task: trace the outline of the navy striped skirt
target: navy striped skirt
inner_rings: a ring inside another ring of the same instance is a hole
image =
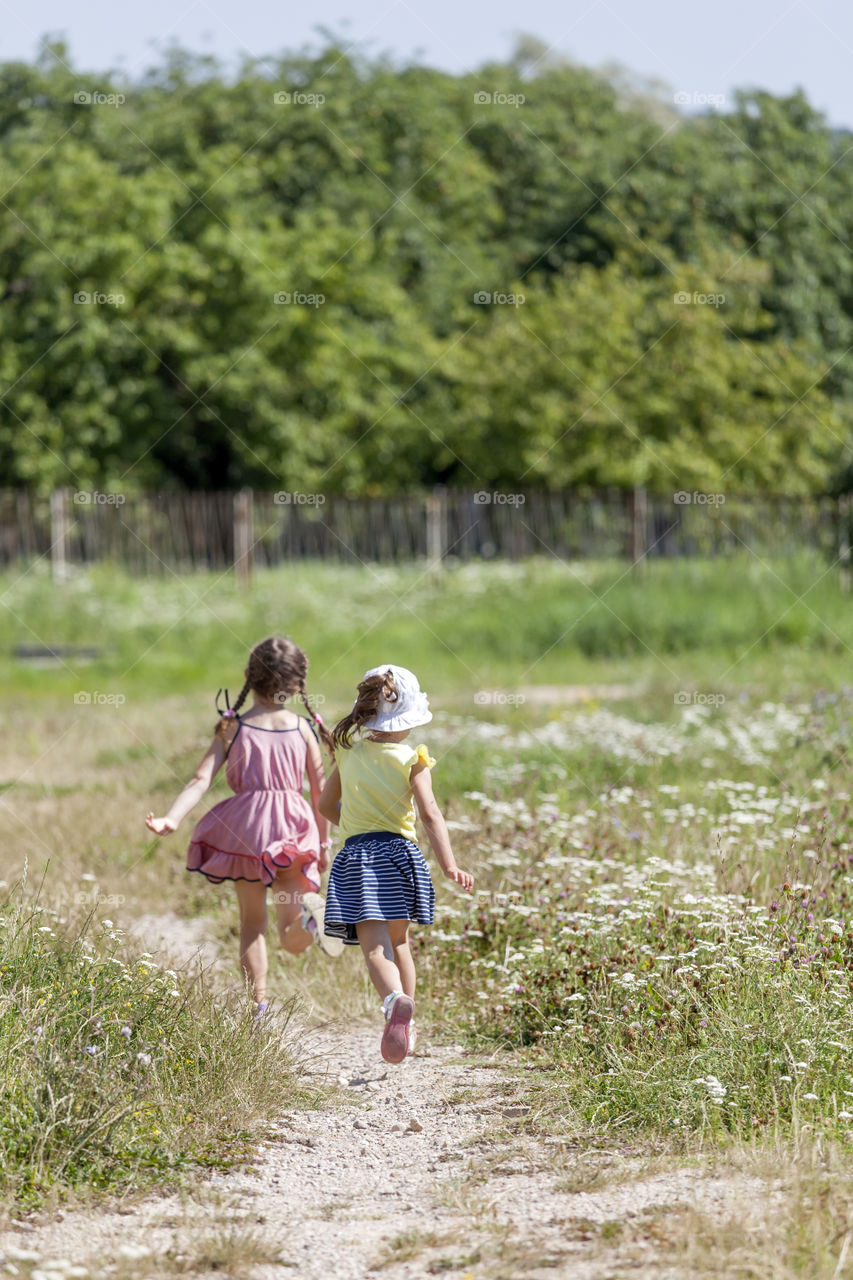
[[[372,832],[349,837],[334,860],[327,889],[324,932],[351,945],[357,945],[356,923],[368,920],[409,920],[432,925],[434,918],[435,893],[427,863],[419,847],[402,835],[389,832]]]

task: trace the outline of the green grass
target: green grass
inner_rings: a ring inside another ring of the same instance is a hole
[[[260,1057],[254,1080],[264,1082],[264,1041],[250,1039],[228,992],[238,988],[236,904],[231,886],[214,887],[182,870],[191,820],[170,840],[151,841],[142,816],[169,803],[209,741],[215,689],[237,689],[249,644],[272,631],[287,631],[306,647],[327,720],[347,709],[356,678],[384,655],[414,667],[431,695],[437,718],[424,735],[438,760],[434,786],[450,818],[458,861],[478,875],[472,903],[439,882],[437,927],[418,932],[419,1019],[426,1030],[438,1019],[471,1045],[509,1047],[530,1074],[534,1121],[556,1131],[615,1130],[669,1143],[759,1141],[808,1130],[848,1144],[853,1029],[848,760],[853,705],[847,644],[853,643],[853,613],[835,578],[805,560],[761,570],[750,560],[651,565],[638,577],[615,565],[466,565],[432,578],[419,569],[296,568],[260,574],[248,597],[213,576],[133,581],[103,569],[54,588],[38,568],[0,590],[9,613],[0,670],[14,688],[0,721],[0,782],[5,834],[0,872],[9,882],[46,872],[40,899],[55,939],[34,921],[3,936],[3,1044],[22,1053],[39,1109],[27,1118],[14,1091],[15,1126],[3,1130],[7,1187],[24,1196],[172,1176],[195,1161],[225,1159],[280,1090],[249,1091],[246,1115],[220,1130],[229,1095],[208,1092],[221,1076],[197,1067],[230,1044],[239,1075]],[[174,998],[122,953],[142,1044],[156,1044],[157,1019],[183,1008],[166,1036],[197,1065],[185,1075],[123,1069],[116,977],[69,995],[84,959],[73,929],[83,894],[84,908],[120,921],[159,911],[200,918],[222,948],[226,974],[214,997],[181,980]],[[376,1013],[359,956],[344,954],[334,978],[313,951],[295,960],[273,959],[271,989],[284,1001],[297,992],[319,1015]],[[53,1026],[68,1098],[81,1091],[90,1137],[72,1157],[74,1114],[64,1113],[63,1141],[47,1103],[38,1045],[29,1040],[39,997],[52,987],[65,995]],[[92,665],[33,669],[12,659],[11,645],[35,640],[102,645],[104,657]],[[138,1090],[147,1099],[144,1132],[131,1135],[116,1117]],[[560,701],[565,685],[627,685],[619,697]],[[109,1029],[104,1056],[84,1054],[94,1017]],[[123,696],[125,702],[75,704],[80,689]],[[475,695],[516,690],[514,703]],[[220,779],[210,801],[227,793]]]
[[[231,1001],[206,989],[202,980],[162,968],[154,959],[134,951],[108,921],[74,923],[19,891],[2,905],[0,974],[0,1190],[26,1206],[75,1194],[130,1192],[171,1181],[198,1167],[226,1166],[243,1156],[264,1121],[272,1118],[283,1085],[307,1103],[310,1095],[298,1088],[292,1051],[279,1019],[275,1034],[254,1030],[245,1001]]]
[[[180,690],[211,694],[222,684],[238,689],[248,647],[266,634],[284,631],[305,647],[311,661],[311,687],[337,712],[345,705],[357,676],[384,652],[415,669],[438,702],[470,711],[475,692],[493,688],[635,679],[669,693],[701,680],[706,689],[759,680],[769,652],[785,681],[798,683],[841,670],[853,641],[853,617],[835,572],[814,558],[767,566],[745,556],[715,561],[649,562],[637,576],[622,563],[559,563],[545,558],[518,564],[461,564],[434,575],[421,566],[399,568],[302,565],[258,572],[251,594],[240,594],[231,576],[210,573],[134,580],[106,566],[80,572],[54,589],[42,563],[0,577],[0,604],[5,612],[5,646],[0,658],[0,675],[27,697],[68,697],[80,690],[139,700]],[[69,658],[50,667],[36,667],[12,658],[13,645],[37,643],[100,646],[103,656],[91,663]]]
[[[478,893],[471,903],[447,902],[419,956],[424,988],[445,1019],[478,1041],[508,1045],[551,1068],[539,1097],[544,1114],[672,1137],[748,1135],[799,1126],[853,1135],[849,1066],[853,1043],[853,845],[849,840],[847,737],[853,694],[848,690],[801,705],[729,703],[679,727],[585,712],[552,724],[547,746],[540,730],[524,757],[511,730],[495,737],[484,789],[472,795],[482,821],[460,836],[458,857],[478,871]]]

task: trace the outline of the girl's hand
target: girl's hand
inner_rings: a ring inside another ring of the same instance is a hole
[[[321,846],[317,861],[318,869],[321,873],[326,871],[329,866],[329,853],[328,849]]]
[[[458,884],[467,892],[471,892],[474,884],[474,879],[473,875],[455,866],[445,870],[444,875],[450,880]]]
[[[168,818],[164,817],[160,818],[155,817],[152,811],[146,815],[146,826],[158,835],[168,834],[175,831],[177,824]]]

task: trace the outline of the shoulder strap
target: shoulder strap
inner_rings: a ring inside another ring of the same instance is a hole
[[[300,725],[304,724],[310,731],[318,745],[320,745],[319,735],[313,720],[308,717],[299,716]]]

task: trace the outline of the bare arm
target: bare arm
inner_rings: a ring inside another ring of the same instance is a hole
[[[473,888],[474,879],[471,874],[458,868],[451,847],[449,835],[444,817],[434,797],[430,769],[425,763],[419,761],[412,768],[410,780],[420,819],[425,829],[431,846],[444,875],[468,891]]]
[[[337,825],[340,820],[341,784],[339,771],[336,766],[326,781],[317,805],[319,812],[333,824]]]
[[[214,778],[224,762],[230,744],[217,734],[195,771],[194,776],[179,794],[164,817],[158,818],[150,811],[146,817],[146,825],[158,835],[167,834],[175,830],[183,819],[208,790]]]
[[[328,820],[319,807],[319,803],[325,783],[325,771],[321,752],[318,744],[308,725],[300,721],[299,730],[306,743],[307,748],[306,767],[312,804],[318,828],[321,845],[318,863],[320,871],[324,871],[328,865],[328,854],[324,844],[328,845],[329,835]]]

